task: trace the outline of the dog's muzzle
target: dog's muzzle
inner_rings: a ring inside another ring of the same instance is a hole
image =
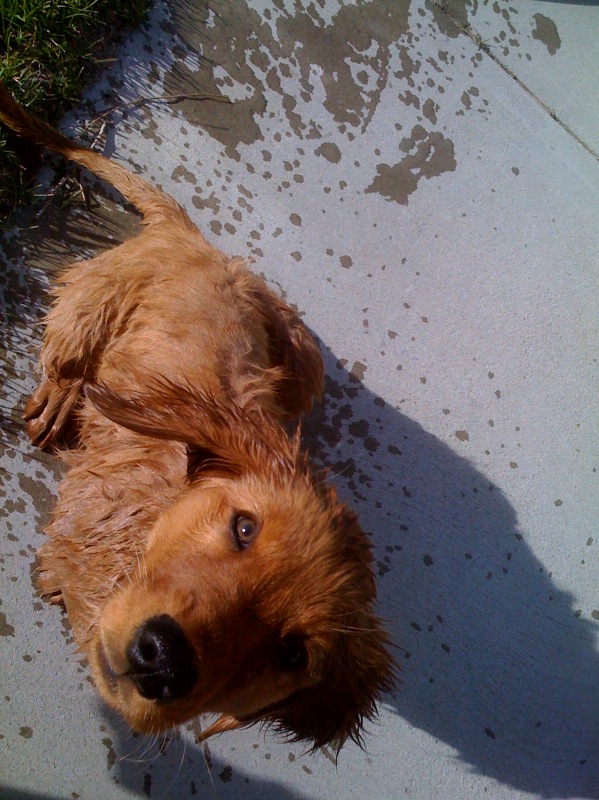
[[[195,663],[195,652],[181,627],[175,619],[165,613],[146,620],[137,630],[127,649],[128,668],[125,674],[132,680],[140,694],[147,699],[166,703],[183,698],[191,692],[197,680],[197,669]]]

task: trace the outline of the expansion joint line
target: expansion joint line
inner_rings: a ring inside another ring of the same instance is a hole
[[[491,46],[485,42],[474,28],[470,25],[461,21],[447,6],[445,0],[429,0],[433,5],[452,21],[454,25],[472,40],[474,44],[498,65],[506,74],[510,76],[525,93],[530,97],[572,138],[595,159],[599,162],[599,154],[589,145],[559,117],[555,110],[551,108],[522,81],[493,51]]]

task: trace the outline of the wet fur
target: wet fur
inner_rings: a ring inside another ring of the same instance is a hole
[[[105,178],[142,212],[144,228],[139,236],[91,260],[70,266],[62,275],[46,324],[40,360],[42,378],[25,409],[30,438],[41,446],[58,446],[68,433],[75,445],[61,453],[69,467],[40,557],[40,588],[48,599],[65,603],[79,648],[89,656],[94,679],[102,697],[140,731],[156,732],[208,711],[221,714],[206,735],[261,721],[310,746],[341,746],[348,737],[360,740],[364,721],[373,717],[380,694],[392,687],[394,667],[387,636],[374,614],[375,591],[369,542],[354,516],[309,466],[297,436],[289,437],[282,423],[298,418],[322,391],[323,367],[316,343],[296,315],[237,259],[230,260],[206,241],[177,202],[121,166],[74,143],[21,109],[0,85],[0,121],[41,147],[48,147]],[[157,613],[173,616],[191,642],[198,667],[198,682],[187,697],[165,704],[143,698],[127,675],[126,646],[140,624]],[[240,512],[251,515],[259,528],[255,539],[242,551],[232,542],[231,521]],[[289,636],[304,643],[307,659],[301,669],[282,669],[280,656]]]

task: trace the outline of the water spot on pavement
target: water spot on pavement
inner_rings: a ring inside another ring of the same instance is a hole
[[[339,163],[341,156],[341,152],[338,146],[333,143],[323,143],[315,150],[315,154],[323,157],[328,161],[332,163]]]
[[[536,13],[533,18],[536,24],[535,28],[532,32],[532,37],[537,40],[541,41],[546,46],[549,53],[553,56],[561,46],[561,40],[555,22],[541,13]]]
[[[423,177],[428,179],[456,169],[454,143],[439,132],[428,133],[421,125],[416,125],[412,130],[411,136],[402,140],[399,145],[400,149],[407,154],[405,158],[393,165],[383,163],[377,166],[377,174],[371,184],[365,191],[369,193],[377,193],[388,199],[404,205],[408,205],[408,198],[417,188],[419,182]]]

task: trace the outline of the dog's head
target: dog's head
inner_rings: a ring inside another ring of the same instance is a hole
[[[92,671],[101,694],[137,730],[154,733],[208,712],[221,713],[206,735],[259,722],[269,724],[292,739],[339,748],[348,737],[359,741],[364,721],[372,718],[381,693],[392,687],[394,668],[387,635],[374,614],[375,591],[369,542],[351,511],[338,501],[334,491],[309,469],[297,436],[292,439],[265,414],[221,405],[201,392],[163,389],[160,398],[125,400],[98,386],[87,390],[88,399],[108,418],[140,434],[187,443],[189,488],[158,518],[150,534],[135,578],[121,586],[103,610],[91,650]]]

